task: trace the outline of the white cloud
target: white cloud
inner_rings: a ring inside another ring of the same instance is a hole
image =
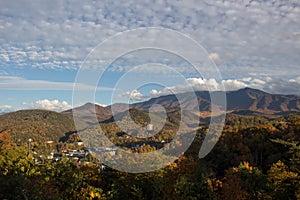
[[[210,79],[194,78],[188,78],[187,80],[186,78],[186,82],[185,85],[190,84],[194,89],[195,90],[217,90],[219,89],[219,85],[215,79]]]
[[[0,60],[3,62],[9,62],[10,60],[9,56],[6,54],[0,54]]]
[[[190,91],[190,86],[196,91],[214,91],[221,90],[223,85],[226,91],[232,91],[247,87],[253,88],[265,91],[270,93],[289,94],[293,94],[300,95],[300,90],[299,92],[300,84],[300,77],[295,78],[297,79],[284,80],[277,78],[266,77],[262,77],[261,79],[249,77],[238,79],[229,79],[218,82],[214,79],[208,79],[210,80],[199,78],[192,78],[186,79],[185,83],[181,84],[171,87],[166,87],[161,90],[152,89],[150,92],[151,97],[161,96],[173,93],[182,93]]]
[[[209,53],[209,58],[215,62],[221,62],[221,58],[220,58],[219,54],[215,53],[211,53],[210,55]]]
[[[222,83],[227,91],[230,91],[239,89],[247,87],[247,84],[239,80],[222,80]]]
[[[208,91],[206,90],[214,91],[219,90],[220,86],[220,85],[215,79],[211,79],[193,78],[187,78],[184,82],[183,84],[179,84],[175,86],[170,87],[166,87],[161,90],[152,89],[149,94],[153,97],[171,94],[174,93],[182,93],[190,91]]]
[[[58,90],[56,91],[64,90],[68,90],[72,91],[73,89],[74,83],[70,82],[57,82],[41,80],[28,80],[20,77],[14,76],[1,76],[0,74],[0,89],[3,90]],[[96,89],[99,90],[112,90],[112,88],[100,87],[95,88],[94,86],[83,84],[78,83],[77,88],[79,90],[92,90],[92,91]]]
[[[10,105],[0,105],[0,113],[5,113],[14,111],[13,107]]]
[[[95,104],[100,106],[103,107],[107,107],[109,105],[100,103],[95,103]]]
[[[83,1],[77,1],[71,4],[66,1],[54,0],[50,2],[37,2],[29,4],[21,0],[1,2],[0,15],[0,65],[26,67],[31,66],[41,68],[70,68],[77,69],[82,61],[91,49],[108,37],[125,30],[148,26],[165,27],[180,31],[189,35],[207,48],[208,52],[218,52],[209,56],[218,61],[221,55],[231,54],[235,57],[228,59],[222,56],[222,63],[226,64],[228,68],[250,66],[247,70],[252,70],[256,71],[268,69],[269,76],[276,72],[275,68],[280,70],[284,67],[295,69],[299,74],[299,55],[300,41],[298,23],[300,16],[300,7],[298,0],[282,1],[245,1],[217,0],[212,2],[195,0],[187,1],[144,1],[138,2],[131,0],[110,1],[106,0],[95,3]],[[285,72],[292,74],[292,69]],[[118,48],[122,47],[121,43]]]
[[[153,97],[159,96],[160,95],[160,91],[155,89],[153,89],[150,91],[150,95]]]
[[[284,77],[291,77],[300,75],[300,37],[299,30],[300,8],[299,0],[279,1],[266,0],[262,1],[225,0],[203,1],[194,0],[184,1],[159,0],[147,1],[120,0],[116,1],[103,0],[98,2],[76,1],[72,3],[64,0],[43,1],[30,3],[20,0],[1,1],[0,12],[0,66],[4,69],[9,69],[10,74],[19,74],[12,71],[16,68],[63,69],[78,69],[86,56],[96,45],[118,32],[143,27],[164,27],[179,31],[191,37],[201,44],[208,52],[212,52],[208,56],[217,63],[221,73],[227,79],[222,82],[227,90],[232,90],[247,86],[256,88],[275,93],[292,93],[299,94],[300,78],[289,79]],[[0,90],[73,90],[73,82],[59,82],[40,80],[29,80],[19,77],[7,76],[0,71]],[[154,96],[171,93],[171,91],[182,92],[186,91],[189,85],[198,90],[207,90],[207,86],[213,90],[218,90],[222,84],[213,79],[190,78],[180,85],[170,87],[160,90],[152,90],[149,95]],[[180,73],[188,73],[188,77],[198,77],[187,66],[171,63],[175,60],[158,62],[166,56],[162,54],[151,61],[166,65],[171,64]],[[115,48],[122,49],[128,40],[111,47],[96,60],[91,63],[98,67],[104,65],[106,56]],[[170,72],[160,67],[146,66],[139,71],[145,73],[151,72],[164,75]],[[128,92],[125,96],[138,100],[146,99],[146,95]],[[174,47],[178,47],[178,41],[172,39],[163,41],[157,36],[157,41],[166,43]],[[120,65],[113,72],[125,71],[131,69]],[[192,55],[198,56],[199,52],[189,51],[188,47],[180,47]],[[81,89],[94,90],[94,87],[87,85],[81,85]],[[252,76],[251,73],[264,74],[269,77]],[[140,66],[144,60],[145,54],[141,59]],[[132,39],[135,45],[139,40]],[[148,39],[142,35],[137,37]],[[100,90],[108,88],[97,88]],[[127,88],[123,91],[131,90]],[[274,78],[276,74],[278,78]]]
[[[296,82],[300,84],[300,76],[294,79],[291,79],[288,81],[292,82]]]
[[[124,93],[117,95],[117,98],[124,98],[129,100],[140,101],[144,100],[148,98],[149,98],[149,97],[141,93],[137,90],[132,90],[134,91],[129,92],[131,91],[128,91]]]
[[[300,86],[300,82],[288,80],[284,80],[279,78],[275,78],[267,77],[266,82],[263,86],[262,84],[262,89],[266,91],[271,93],[288,94],[295,94],[300,95],[300,91],[299,90]]]
[[[56,111],[58,112],[70,109],[72,108],[70,104],[67,104],[69,103],[65,101],[53,100],[43,99],[45,100],[39,100],[33,103],[27,103],[25,102],[21,104],[26,108],[33,109],[42,109]]]
[[[8,105],[2,105],[1,104],[0,109],[12,109],[12,106]]]

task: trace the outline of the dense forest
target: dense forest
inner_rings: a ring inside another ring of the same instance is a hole
[[[34,138],[35,142],[40,143],[49,140],[53,140],[55,141],[63,138],[66,134],[70,134],[76,130],[74,124],[74,122],[71,116],[61,114],[56,112],[44,110],[21,110],[19,111],[5,114],[0,116],[0,132],[6,132],[10,134],[12,141],[14,141],[18,144],[24,143],[29,138]]]
[[[104,169],[94,161],[81,164],[64,156],[60,161],[46,160],[38,165],[34,161],[34,154],[28,151],[28,143],[19,144],[14,140],[15,134],[10,134],[9,130],[3,130],[0,134],[0,199],[183,199],[274,199],[300,199],[300,119],[300,115],[292,115],[270,118],[259,116],[245,116],[234,114],[229,114],[221,137],[211,153],[203,159],[198,159],[198,153],[207,130],[207,126],[199,126],[197,136],[187,152],[173,163],[163,169],[146,173],[134,174],[117,171],[108,167]],[[151,142],[144,140],[145,144],[135,151],[144,152],[156,150],[155,141],[173,139],[172,130],[176,129],[176,121],[174,112],[166,124],[166,129],[157,136],[152,138]],[[112,120],[101,124],[102,129],[107,131],[111,140],[116,143],[125,142],[126,134],[121,134]],[[138,123],[144,124],[143,117],[147,122],[147,117],[143,113],[133,112],[139,119]],[[79,138],[73,134],[66,142],[70,144]],[[142,141],[130,141],[134,142],[144,142]]]

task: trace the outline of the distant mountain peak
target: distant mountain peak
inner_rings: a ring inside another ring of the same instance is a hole
[[[256,89],[247,87],[234,91],[230,91],[226,92],[227,102],[227,111],[234,111],[247,110],[255,112],[266,113],[273,114],[271,113],[290,112],[300,112],[300,97],[295,95],[290,95],[272,94]],[[210,112],[211,108],[210,95],[208,91],[197,91],[195,93],[198,99],[198,103],[194,101],[192,102],[189,101],[191,96],[187,93],[177,94],[184,97],[184,105],[180,105],[177,98],[177,95],[173,94],[166,95],[153,98],[146,101],[133,104],[130,105],[130,108],[134,108],[146,111],[153,105],[158,104],[162,105],[169,112],[179,110],[183,107],[185,110],[192,111],[200,110],[202,112]],[[100,106],[96,104],[91,103],[87,103],[80,107],[74,109],[81,110],[87,114],[96,112],[96,115],[101,119],[107,119],[111,117],[113,112],[111,110],[114,106],[114,111],[118,112],[123,112],[129,105],[122,103],[117,103],[113,105],[105,107]],[[66,113],[70,113],[71,110],[63,112]]]

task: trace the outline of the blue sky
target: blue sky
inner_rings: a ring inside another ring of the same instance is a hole
[[[111,94],[115,94],[114,101],[125,102],[129,99],[134,102],[161,95],[168,94],[169,90],[180,92],[184,91],[187,85],[191,85],[195,88],[200,90],[209,87],[217,90],[223,85],[228,90],[233,90],[245,87],[254,87],[271,93],[300,94],[300,28],[299,24],[300,16],[300,4],[298,0],[258,1],[231,0],[199,1],[194,0],[180,1],[163,0],[153,1],[119,1],[66,1],[62,0],[52,1],[9,1],[1,0],[0,19],[0,111],[9,111],[21,109],[40,108],[60,111],[72,107],[72,96],[73,84],[81,65],[89,65],[84,61],[91,50],[107,39],[121,32],[143,27],[159,27],[177,31],[193,39],[205,49],[205,55],[216,64],[224,80],[217,80],[200,76],[192,72],[185,62],[168,52],[153,51],[149,50],[129,53],[117,59],[106,71],[96,88],[94,102],[107,105],[112,103]],[[124,45],[128,45],[125,40],[120,42],[98,57],[104,60],[107,52],[113,52],[114,48],[122,49]],[[153,83],[139,87],[133,83],[150,77]],[[123,83],[116,87],[119,79],[131,70],[131,76]],[[95,85],[90,85],[86,82],[81,86],[90,91],[95,89]],[[176,40],[164,41],[177,48]],[[197,52],[193,52],[187,47],[182,47],[188,52],[197,56]],[[84,99],[77,100],[74,106],[84,103]],[[154,84],[163,79],[165,84]],[[167,66],[177,70],[170,72]],[[155,38],[161,39],[159,35]]]

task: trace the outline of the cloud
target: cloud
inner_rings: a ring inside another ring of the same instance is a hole
[[[128,91],[124,93],[117,95],[117,98],[124,98],[129,100],[140,101],[144,100],[148,98],[149,98],[149,97],[141,93],[137,90],[132,90],[134,91],[129,92],[131,91]]]
[[[103,107],[107,107],[109,105],[100,103],[95,103],[95,104],[100,106]]]
[[[191,0],[192,1],[142,1],[138,3],[132,0],[111,1],[107,0],[95,3],[80,1],[71,4],[66,1],[54,0],[50,2],[38,2],[29,4],[21,0],[1,2],[0,15],[0,66],[28,67],[58,69],[78,69],[82,61],[92,48],[107,38],[121,31],[142,27],[165,27],[185,33],[195,39],[205,47],[208,52],[216,52],[210,55],[214,61],[220,60],[220,55],[224,55],[222,61],[229,69],[240,68],[246,66],[250,67],[239,72],[244,74],[249,71],[267,70],[268,76],[277,73],[275,69],[282,71],[282,67],[293,69],[298,73],[300,60],[298,54],[300,47],[300,38],[298,24],[300,16],[300,6],[297,0],[283,1],[245,1],[217,0],[212,2]],[[285,73],[292,74],[292,70],[286,70]],[[225,55],[232,55],[229,60]],[[118,48],[122,48],[122,44],[118,44]]]
[[[265,91],[270,93],[289,94],[293,94],[300,95],[300,90],[299,92],[300,84],[300,76],[295,79],[283,80],[283,79],[267,77],[262,77],[261,79],[249,77],[238,79],[229,79],[218,82],[214,79],[208,79],[210,80],[199,78],[189,78],[182,84],[170,87],[166,87],[161,90],[152,89],[149,96],[154,97],[166,95],[174,93],[182,93],[190,91],[190,87],[192,87],[194,91],[216,91],[220,90],[224,87],[226,91],[232,91],[247,87],[253,88]]]
[[[59,91],[68,90],[72,91],[74,86],[74,83],[70,82],[57,82],[41,80],[30,80],[15,76],[1,76],[0,74],[0,89],[3,90],[54,90]],[[94,86],[78,83],[77,88],[79,90],[92,90],[92,91],[96,89],[99,90],[112,90],[112,88],[103,87],[99,87],[95,88],[95,86]]]
[[[266,80],[265,84],[262,85],[262,89],[266,91],[271,93],[288,94],[295,94],[300,95],[300,90],[299,92],[300,85],[300,81],[296,81],[300,79],[298,77],[295,81],[292,79],[288,80],[284,80],[279,78],[275,78],[267,77]]]
[[[14,111],[13,107],[10,105],[0,105],[0,113],[5,113]]]
[[[195,89],[193,90],[217,90],[219,89],[219,85],[215,79],[210,79],[194,78],[189,78],[185,80],[185,85],[189,84],[190,85]]]
[[[6,54],[0,54],[0,60],[3,62],[9,62],[10,60],[9,56]]]
[[[221,58],[220,58],[219,54],[215,53],[211,53],[210,55],[209,53],[209,58],[215,62],[221,62]]]
[[[221,82],[224,86],[227,91],[230,91],[239,89],[244,88],[248,86],[246,83],[239,80],[222,80],[222,82]]]
[[[216,91],[221,89],[221,85],[214,79],[193,78],[187,78],[184,82],[183,84],[179,84],[175,86],[167,87],[166,87],[161,90],[152,89],[149,94],[153,97],[177,93],[181,93],[197,91]]]
[[[54,111],[60,112],[61,111],[67,110],[72,108],[70,104],[67,103],[69,102],[64,101],[54,100],[42,99],[44,100],[39,100],[33,103],[28,103],[24,102],[22,103],[23,107],[31,109],[42,109]]]
[[[161,95],[161,91],[155,89],[151,89],[153,90],[150,90],[150,96],[153,97],[160,96]]]

